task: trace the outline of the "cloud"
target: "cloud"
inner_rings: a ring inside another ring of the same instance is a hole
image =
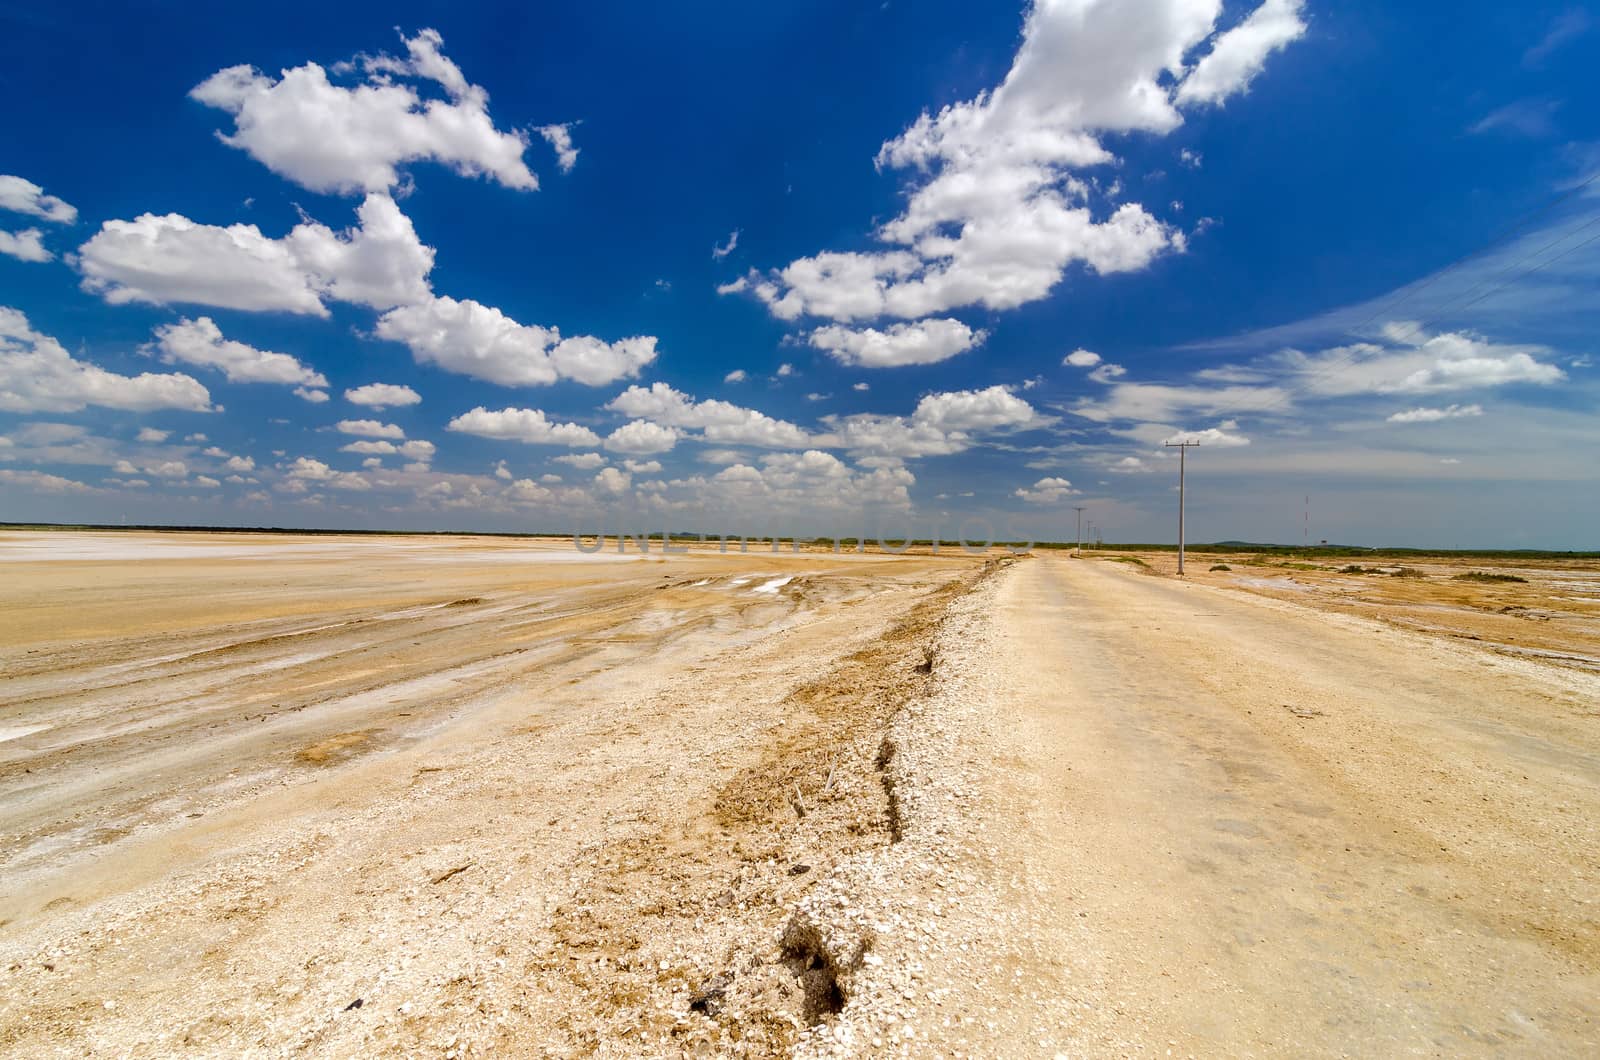
[[[78,212],[76,208],[56,196],[45,194],[43,188],[23,178],[13,175],[0,175],[0,209],[41,218],[52,223],[75,224]]]
[[[1104,468],[1105,471],[1121,474],[1130,474],[1147,473],[1153,470],[1142,458],[1135,456],[1125,456],[1115,460]]]
[[[1443,408],[1418,407],[1392,414],[1386,418],[1389,423],[1418,423],[1435,422],[1447,419],[1482,416],[1483,412],[1482,406],[1476,404],[1466,405],[1453,405]]]
[[[178,214],[144,214],[131,221],[110,220],[80,249],[78,259],[85,289],[102,295],[109,303],[191,303],[254,311],[283,311],[327,317],[324,297],[381,309],[427,298],[434,250],[421,244],[410,221],[386,195],[370,195],[358,210],[359,226],[339,233],[310,220],[298,225],[281,239],[266,238],[255,225],[235,224],[226,228],[198,223]]]
[[[173,432],[146,427],[139,430],[136,437],[136,441],[146,444],[159,444],[165,442]]]
[[[1522,61],[1526,68],[1539,68],[1549,56],[1565,44],[1587,32],[1593,25],[1593,18],[1583,8],[1572,8],[1557,16],[1544,36],[1524,53]]]
[[[55,493],[86,493],[95,492],[92,488],[82,483],[59,476],[32,470],[20,470],[0,469],[0,484],[16,487],[34,492]]]
[[[983,389],[930,394],[920,399],[912,419],[945,431],[974,431],[1017,430],[1037,425],[1041,420],[1037,412],[1026,402],[1012,394],[1006,387],[997,385]]]
[[[1175,445],[1181,443],[1192,443],[1207,447],[1242,447],[1250,444],[1249,439],[1243,435],[1230,433],[1220,428],[1209,428],[1201,430],[1181,432],[1164,439],[1162,445]]]
[[[386,408],[415,406],[421,402],[421,395],[408,386],[380,383],[373,383],[344,391],[344,396],[347,401],[380,411]]]
[[[249,456],[233,456],[228,459],[224,466],[225,470],[237,473],[249,472],[255,469],[255,461]]]
[[[629,459],[623,461],[623,466],[630,472],[634,474],[650,474],[659,473],[662,469],[662,465],[658,460],[640,461]]]
[[[1551,385],[1566,380],[1566,373],[1555,365],[1540,361],[1536,356],[1551,353],[1544,346],[1496,344],[1470,332],[1449,332],[1423,337],[1412,324],[1391,323],[1384,329],[1385,344],[1369,342],[1333,348],[1312,355],[1289,349],[1276,359],[1302,378],[1302,387],[1317,395],[1332,396],[1365,393],[1438,393],[1518,384]]]
[[[74,358],[55,339],[32,330],[25,315],[19,310],[0,306],[0,410],[15,412],[76,412],[89,405],[133,411],[175,409],[199,412],[214,412],[208,389],[189,375],[144,373],[126,377]]]
[[[396,446],[391,442],[382,440],[362,440],[343,445],[340,451],[366,455],[393,455],[398,451]]]
[[[580,151],[574,147],[571,132],[576,123],[546,125],[534,129],[553,149],[557,157],[557,163],[562,173],[568,173],[574,168]]]
[[[783,378],[791,376],[795,374],[795,370],[792,364],[786,363],[781,363],[775,373],[777,378]]]
[[[626,491],[631,483],[631,476],[613,467],[606,467],[595,476],[594,481],[596,488],[601,492],[607,494],[619,494]]]
[[[713,247],[711,252],[713,260],[720,260],[726,257],[736,249],[741,232],[739,229],[735,229],[730,234],[725,244]]]
[[[836,360],[845,365],[867,367],[889,367],[942,362],[982,343],[988,337],[984,331],[975,331],[959,320],[946,318],[896,324],[882,331],[872,328],[851,329],[840,325],[830,325],[814,330],[807,339],[813,347],[827,352]]]
[[[744,382],[748,378],[746,370],[740,369],[736,369],[727,373],[724,377],[724,382],[730,384],[735,384]]]
[[[1031,504],[1055,504],[1080,491],[1073,488],[1069,480],[1057,476],[1038,479],[1031,489],[1021,487],[1014,491],[1015,496]]]
[[[1272,53],[1282,49],[1303,35],[1307,27],[1301,18],[1302,0],[1267,0],[1241,23],[1218,37],[1209,53],[1197,63],[1180,85],[1175,98],[1179,105],[1195,103],[1220,103],[1228,97],[1246,89]]]
[[[573,423],[556,423],[549,421],[543,411],[534,409],[508,408],[492,412],[481,406],[450,421],[447,430],[489,438],[518,441],[529,444],[562,445],[574,447],[599,445],[600,440],[593,430]]]
[[[436,259],[434,248],[422,244],[411,221],[387,195],[371,193],[357,210],[358,226],[336,234],[324,225],[308,222],[296,226],[284,240],[299,266],[306,272],[317,289],[328,298],[379,309],[426,300],[431,294],[427,278]]]
[[[1100,355],[1086,349],[1080,348],[1068,354],[1062,361],[1062,366],[1091,368],[1101,363],[1102,359]]]
[[[313,191],[336,193],[384,191],[401,181],[397,166],[416,161],[437,161],[464,176],[486,176],[511,189],[532,190],[539,184],[522,157],[529,138],[522,132],[496,130],[487,110],[488,93],[466,80],[457,66],[442,54],[442,37],[426,28],[404,42],[409,55],[403,59],[384,55],[359,59],[367,80],[349,87],[331,82],[325,69],[314,62],[283,71],[277,81],[245,64],[224,68],[191,90],[192,98],[234,116],[235,132],[218,136],[226,144],[241,149],[279,175]],[[436,82],[449,98],[423,100],[416,87],[401,80]],[[342,64],[335,72],[343,72],[357,64]]]
[[[562,338],[558,329],[521,324],[496,309],[471,300],[438,297],[391,310],[378,320],[377,336],[407,345],[418,362],[436,364],[446,370],[506,386],[545,385],[564,378],[593,386],[633,377],[656,357],[656,339],[652,336],[632,337],[610,343],[588,336]]]
[[[758,411],[718,400],[697,401],[691,396],[658,381],[648,389],[633,385],[606,405],[608,410],[669,427],[700,431],[700,439],[722,445],[750,445],[768,448],[801,448],[810,441],[806,432],[794,424],[770,417]]]
[[[335,426],[340,433],[369,438],[400,440],[404,438],[404,432],[400,427],[373,420],[341,420]]]
[[[1114,384],[1103,399],[1082,399],[1070,409],[1075,415],[1101,423],[1129,420],[1157,423],[1170,423],[1196,413],[1213,414],[1235,407],[1253,409],[1272,407],[1287,401],[1290,395],[1289,390],[1279,387],[1223,386],[1192,386],[1128,382]]]
[[[1238,26],[1212,38],[1221,3],[1190,0],[1042,0],[1030,9],[1014,62],[1000,86],[922,117],[880,149],[878,168],[908,171],[916,183],[901,214],[877,229],[881,250],[821,253],[719,290],[751,292],[783,321],[810,315],[844,322],[888,316],[916,319],[975,304],[1001,311],[1045,298],[1074,263],[1101,274],[1142,270],[1164,251],[1184,249],[1184,236],[1133,202],[1106,212],[1092,209],[1090,187],[1073,171],[1117,161],[1097,137],[1135,132],[1167,134],[1183,123],[1178,106],[1217,103],[1247,88],[1270,54],[1305,32],[1297,0],[1268,0]],[[1212,47],[1190,64],[1209,39]]]
[[[219,369],[231,383],[268,383],[320,388],[328,385],[324,376],[310,369],[288,354],[260,350],[240,342],[225,339],[211,318],[202,316],[194,320],[185,319],[156,328],[154,346],[165,364],[182,363]]]
[[[326,485],[332,488],[353,491],[366,491],[371,489],[371,482],[358,473],[337,471],[332,469],[324,462],[309,457],[298,457],[286,472],[291,484],[297,482],[314,482]]]
[[[612,432],[605,440],[604,447],[610,451],[639,455],[649,455],[668,451],[675,446],[680,435],[679,430],[644,420],[634,420]]]
[[[50,261],[55,255],[43,246],[41,231],[37,227],[14,232],[0,231],[0,253],[26,262],[39,263]]]
[[[1479,135],[1492,132],[1502,132],[1534,139],[1549,137],[1557,133],[1554,117],[1561,104],[1559,100],[1526,99],[1516,101],[1497,108],[1468,128],[1470,133]]]
[[[570,454],[553,457],[552,461],[566,464],[580,470],[590,470],[602,466],[607,461],[600,453],[583,453],[581,454]]]
[[[939,393],[923,396],[910,417],[864,414],[824,419],[834,430],[828,441],[859,456],[905,459],[960,453],[975,444],[974,433],[1006,433],[1033,428],[1048,422],[1029,405],[1001,385],[985,389]]]
[[[310,403],[317,404],[327,402],[329,398],[326,392],[319,390],[309,389],[302,387],[298,387],[293,390],[294,395]]]
[[[186,463],[180,460],[173,460],[154,463],[143,468],[144,473],[160,478],[177,479],[186,478],[189,470]]]

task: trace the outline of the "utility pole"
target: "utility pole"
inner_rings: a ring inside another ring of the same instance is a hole
[[[1077,550],[1075,554],[1081,556],[1081,552],[1083,540],[1082,527],[1082,521],[1083,513],[1086,509],[1081,506],[1074,506],[1074,509],[1077,514]]]
[[[1186,454],[1187,448],[1200,446],[1199,441],[1166,442],[1166,448],[1180,448],[1180,502],[1178,536],[1178,575],[1183,576],[1185,569],[1185,488]]]

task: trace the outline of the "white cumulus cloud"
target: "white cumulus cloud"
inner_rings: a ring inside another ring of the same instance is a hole
[[[999,86],[920,118],[878,152],[878,167],[911,172],[914,185],[902,214],[878,228],[879,251],[818,254],[720,291],[749,290],[784,321],[808,315],[847,321],[889,316],[914,319],[973,305],[1005,310],[1046,297],[1074,263],[1101,274],[1141,270],[1163,252],[1184,249],[1185,237],[1135,202],[1097,211],[1088,185],[1075,171],[1116,162],[1100,137],[1128,133],[1167,134],[1183,123],[1179,106],[1218,102],[1246,88],[1269,54],[1304,33],[1296,0],[1269,0],[1238,26],[1216,35],[1220,0],[1039,0],[1030,8],[1015,61]]]
[[[55,338],[33,331],[24,313],[17,309],[0,306],[0,410],[15,412],[74,412],[90,405],[134,411],[176,409],[200,412],[214,412],[208,389],[189,375],[142,373],[136,376],[120,375],[72,357]]]
[[[0,209],[41,218],[52,223],[71,224],[76,221],[78,212],[75,207],[56,196],[45,193],[42,187],[24,178],[13,175],[0,175]]]
[[[571,132],[575,123],[564,124],[552,124],[540,127],[535,130],[551,146],[557,157],[557,164],[563,173],[570,172],[575,166],[580,150],[574,147]]]
[[[185,319],[156,328],[154,347],[166,364],[182,363],[221,370],[231,383],[267,383],[318,388],[328,386],[325,377],[304,365],[291,355],[257,349],[244,343],[224,338],[220,330],[211,318],[202,316],[194,320]]]
[[[633,386],[608,403],[606,408],[631,417],[671,427],[700,431],[702,440],[723,445],[751,445],[769,448],[799,448],[809,443],[808,434],[795,424],[773,418],[756,410],[713,399],[700,401],[659,381],[648,388]]]
[[[41,232],[37,227],[14,232],[0,231],[0,253],[26,262],[39,263],[50,261],[55,256],[43,245]]]
[[[391,310],[379,319],[376,332],[381,337],[406,344],[419,363],[430,363],[453,372],[505,386],[543,385],[567,378],[590,386],[637,376],[641,368],[656,359],[656,339],[652,336],[632,337],[609,343],[591,336],[562,337],[557,329],[521,324],[495,308],[470,300],[437,297]]]
[[[1198,62],[1183,80],[1174,98],[1179,105],[1195,103],[1220,103],[1229,96],[1245,90],[1264,65],[1269,56],[1301,37],[1308,27],[1300,16],[1304,0],[1267,0],[1238,25],[1218,36],[1209,53]]]
[[[679,430],[645,420],[634,420],[612,432],[605,440],[604,447],[611,451],[636,455],[650,455],[668,451],[675,446],[680,435]]]
[[[1443,408],[1418,407],[1394,413],[1387,417],[1387,422],[1396,423],[1418,423],[1435,422],[1448,419],[1480,416],[1484,413],[1482,407],[1476,404],[1464,405],[1453,404]]]
[[[339,233],[311,220],[299,224],[280,240],[265,236],[256,225],[236,224],[224,227],[195,222],[179,214],[143,214],[133,220],[110,220],[79,250],[78,261],[85,289],[102,295],[109,303],[190,303],[254,311],[278,310],[326,317],[325,297],[380,309],[428,298],[434,250],[421,244],[410,221],[386,195],[373,194],[358,208],[359,226]]]
[[[605,457],[598,453],[565,454],[551,459],[555,462],[563,463],[580,470],[591,470],[599,467],[606,463]]]
[[[600,440],[593,430],[574,423],[557,423],[550,421],[541,409],[509,408],[493,411],[480,406],[451,420],[446,429],[451,431],[504,440],[513,440],[531,444],[562,445],[577,447],[598,445]]]
[[[1032,488],[1018,488],[1013,494],[1028,503],[1035,504],[1055,504],[1080,491],[1073,488],[1069,480],[1057,477],[1046,477],[1036,481]]]
[[[386,408],[415,406],[421,402],[421,395],[409,386],[380,383],[373,383],[346,390],[344,395],[346,400],[354,404],[365,406],[380,411]]]
[[[825,352],[844,365],[867,367],[891,367],[942,362],[982,343],[987,336],[983,330],[975,331],[960,320],[945,318],[895,324],[884,330],[873,328],[851,328],[840,325],[829,325],[813,330],[808,339],[810,345]]]
[[[285,71],[276,80],[245,64],[222,69],[190,91],[193,99],[234,116],[234,133],[221,135],[222,142],[242,150],[278,174],[313,191],[340,193],[387,190],[400,182],[399,165],[417,161],[439,162],[466,176],[486,176],[512,189],[536,189],[538,181],[522,159],[528,140],[524,132],[497,130],[488,113],[488,93],[467,81],[457,66],[442,54],[443,40],[435,30],[425,29],[405,41],[407,57],[375,56],[359,60],[366,80],[349,86],[335,83],[324,68],[313,61]],[[411,81],[433,82],[442,88],[448,99],[424,99]]]
[[[341,420],[335,426],[338,431],[345,434],[368,438],[400,440],[404,438],[404,431],[398,426],[374,420]]]

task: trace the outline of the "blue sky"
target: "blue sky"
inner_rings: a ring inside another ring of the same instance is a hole
[[[200,12],[187,5],[0,5],[0,78],[13,100],[0,123],[0,518],[22,520],[565,531],[580,523],[822,532],[1070,536],[1076,504],[1113,540],[1171,541],[1176,527],[1172,439],[1191,438],[1190,539],[1301,540],[1310,496],[1310,537],[1375,545],[1597,547],[1595,283],[1600,269],[1599,125],[1591,90],[1600,19],[1581,6],[1075,0],[1020,6],[928,3],[422,9],[288,4]]]

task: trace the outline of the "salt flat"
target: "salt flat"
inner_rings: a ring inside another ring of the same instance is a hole
[[[18,533],[0,537],[0,1048],[22,1056],[447,1053],[466,1055],[1146,1055],[1594,1054],[1597,1034],[1600,760],[1590,603],[1561,604],[1590,567],[1549,565],[1522,583],[1461,582],[1444,559],[1405,579],[1261,566],[1172,578],[1157,554],[1143,567],[1096,558],[802,553],[582,554],[564,542],[484,538]]]

